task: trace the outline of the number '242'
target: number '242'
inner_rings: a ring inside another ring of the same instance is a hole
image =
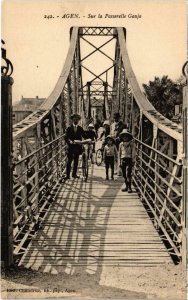
[[[53,15],[44,15],[44,18],[51,19],[49,18],[54,18]]]

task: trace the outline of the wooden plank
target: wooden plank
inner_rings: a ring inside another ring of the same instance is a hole
[[[166,250],[145,209],[136,192],[131,194],[121,192],[122,180],[118,179],[114,182],[110,182],[101,181],[100,174],[104,171],[93,168],[94,179],[90,178],[90,182],[86,184],[81,180],[71,180],[62,186],[48,212],[41,224],[41,228],[36,235],[20,263],[27,267],[44,269],[47,264],[54,266],[65,266],[70,263],[76,266],[90,266],[95,265],[99,262],[103,265],[112,266],[114,265],[132,267],[133,266],[153,266],[171,262],[170,256]]]

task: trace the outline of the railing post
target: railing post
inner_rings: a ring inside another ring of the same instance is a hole
[[[155,165],[154,166],[155,172],[154,177],[155,175],[155,186],[154,205],[154,210],[157,215],[157,196],[158,190],[157,185],[159,185],[159,178],[157,174],[159,173],[158,159],[158,155],[157,152],[154,152],[154,161]],[[158,138],[157,140],[158,134],[158,127],[155,125],[153,125],[153,138],[152,147],[157,150],[158,148]],[[157,230],[158,228],[158,226],[157,221],[155,215],[154,216],[154,225]]]
[[[1,193],[2,200],[1,203],[1,235],[2,253],[1,258],[2,264],[6,267],[10,266],[13,262],[13,183],[12,160],[12,97],[12,88],[13,80],[10,76],[13,70],[12,64],[10,62],[6,57],[6,50],[2,48],[2,57],[7,65],[1,67],[1,100],[2,104],[1,109],[1,151],[2,149],[1,164],[2,168],[1,175],[1,186],[2,184]]]

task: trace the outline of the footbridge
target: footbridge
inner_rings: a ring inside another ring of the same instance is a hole
[[[5,143],[3,151],[9,166],[3,182],[4,199],[2,204],[4,261],[7,265],[14,263],[28,267],[56,273],[60,270],[71,269],[84,266],[92,272],[103,265],[136,266],[153,266],[167,262],[178,263],[185,259],[186,205],[185,199],[186,183],[186,172],[184,138],[186,134],[181,126],[167,119],[156,110],[144,95],[140,88],[130,62],[126,44],[126,32],[125,28],[105,27],[73,27],[70,31],[70,45],[63,69],[51,94],[38,109],[13,127],[13,132],[9,136],[9,145]],[[94,113],[101,110],[106,119],[112,120],[113,112],[119,112],[134,137],[136,152],[136,158],[133,174],[134,189],[132,194],[120,191],[123,181],[121,177],[115,178],[115,181],[104,181],[104,166],[90,165],[88,181],[77,179],[63,180],[66,166],[66,144],[64,139],[65,131],[70,122],[70,115],[78,112],[81,116],[81,124],[85,129]],[[4,96],[10,98],[12,80],[5,72],[2,79],[5,81]],[[10,116],[10,108],[5,112],[5,116]],[[7,156],[13,146],[12,157]],[[184,108],[184,120],[186,112]]]

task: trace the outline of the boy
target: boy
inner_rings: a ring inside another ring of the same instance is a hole
[[[119,146],[119,153],[120,161],[120,165],[122,169],[122,173],[125,181],[125,187],[121,189],[124,193],[124,191],[128,191],[128,193],[132,193],[131,184],[132,169],[133,161],[133,138],[132,134],[127,131],[127,129],[123,129],[123,130],[120,134],[120,138],[122,141]]]
[[[106,180],[109,180],[109,168],[111,168],[111,179],[114,180],[114,167],[115,161],[117,161],[118,154],[117,149],[114,143],[114,140],[110,135],[106,137],[106,145],[104,147],[103,158],[105,163],[106,173]]]
[[[95,153],[95,142],[97,138],[97,135],[95,131],[94,125],[91,123],[88,125],[88,131],[85,132],[86,136],[87,139],[91,139],[93,145],[92,148],[92,153]],[[93,156],[92,158],[92,163],[94,163]]]
[[[97,139],[97,135],[95,131],[94,126],[91,122],[88,126],[88,130],[85,132],[87,137],[88,138],[92,140],[93,141],[95,141]]]

